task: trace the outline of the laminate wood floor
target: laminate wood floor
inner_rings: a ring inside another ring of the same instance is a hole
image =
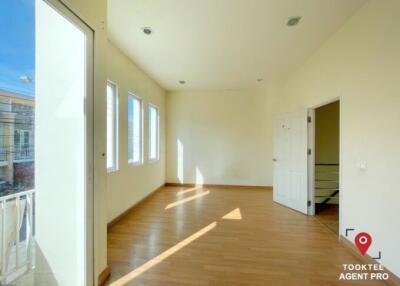
[[[337,205],[331,205],[327,204],[318,208],[318,212],[316,212],[316,214],[315,218],[318,220],[333,232],[337,235],[339,235],[339,206]]]
[[[133,285],[276,285],[288,286],[293,285],[387,285],[382,282],[360,281],[343,282],[338,280],[343,263],[361,263],[349,251],[339,244],[337,236],[314,217],[309,217],[272,202],[272,191],[255,188],[211,187],[197,188],[165,187],[141,203],[108,231],[108,262],[112,269],[111,277],[107,284],[112,286]]]

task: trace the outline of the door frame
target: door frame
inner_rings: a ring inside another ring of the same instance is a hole
[[[342,151],[342,105],[343,105],[341,97],[338,96],[318,103],[309,107],[308,110],[308,114],[312,121],[308,123],[308,148],[311,149],[311,155],[308,156],[308,196],[310,203],[308,209],[308,215],[315,215],[315,181],[314,183],[315,175],[315,109],[320,107],[334,102],[339,101],[339,231],[338,240],[341,236],[342,222],[342,205],[343,199],[342,176],[342,158],[343,160]]]
[[[61,0],[40,0],[46,3],[68,20],[85,34],[86,38],[86,56],[85,86],[86,90],[84,100],[85,128],[85,192],[84,196],[85,204],[85,243],[85,252],[84,256],[85,262],[85,268],[84,273],[85,285],[94,285],[95,280],[94,263],[94,43],[95,31],[80,17]]]

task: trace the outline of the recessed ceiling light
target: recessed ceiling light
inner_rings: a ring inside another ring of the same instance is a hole
[[[148,35],[152,34],[152,29],[149,27],[143,27],[142,30],[144,34]]]
[[[263,81],[263,78],[257,78],[257,82],[259,82]]]
[[[187,82],[183,80],[180,80],[179,83],[181,84],[185,84]]]
[[[286,25],[289,26],[293,26],[297,25],[300,21],[302,17],[301,16],[298,16],[294,17],[290,17],[287,22]]]

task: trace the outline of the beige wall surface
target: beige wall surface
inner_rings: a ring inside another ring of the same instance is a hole
[[[250,91],[169,92],[167,98],[167,182],[182,183],[248,185],[272,186],[272,120],[275,109],[275,97],[271,96],[273,90],[248,90]]]
[[[340,106],[339,101],[337,101],[318,108],[315,111],[315,163],[318,164],[334,164],[332,163],[339,164],[339,118]]]
[[[107,173],[107,220],[110,221],[119,215],[153,191],[165,183],[165,92],[149,77],[142,71],[112,43],[108,42],[108,50],[107,60],[108,78],[118,86],[119,102],[119,171]],[[128,164],[127,107],[128,91],[142,98],[143,102],[144,121],[143,125],[144,131],[143,135],[144,151],[144,164],[139,166],[133,166]],[[156,105],[159,109],[160,113],[160,160],[153,162],[149,162],[148,157],[148,113],[149,103]]]
[[[356,231],[351,233],[349,239],[353,241],[353,235],[360,231],[369,232],[374,239],[368,253],[375,258],[380,250],[382,254],[381,263],[400,277],[399,249],[400,233],[399,206],[400,198],[398,174],[400,158],[400,129],[397,124],[400,120],[400,18],[396,15],[400,9],[400,0],[371,0],[363,7],[298,70],[292,74],[289,80],[284,84],[280,94],[280,108],[282,112],[312,107],[340,96],[341,104],[341,161],[342,169],[341,180],[342,184],[341,197],[341,233],[344,234],[346,228],[355,228]],[[366,164],[366,169],[359,168],[360,164]]]

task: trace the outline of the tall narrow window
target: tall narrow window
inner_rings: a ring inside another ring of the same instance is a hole
[[[118,108],[118,100],[117,89],[116,85],[109,81],[107,84],[107,168],[109,172],[118,170]]]
[[[155,161],[159,159],[159,111],[157,107],[153,105],[150,105],[149,108],[149,160],[151,161]]]
[[[143,148],[142,123],[142,100],[134,95],[129,95],[128,100],[128,163],[135,165],[139,165],[142,164],[143,160],[142,152]]]

